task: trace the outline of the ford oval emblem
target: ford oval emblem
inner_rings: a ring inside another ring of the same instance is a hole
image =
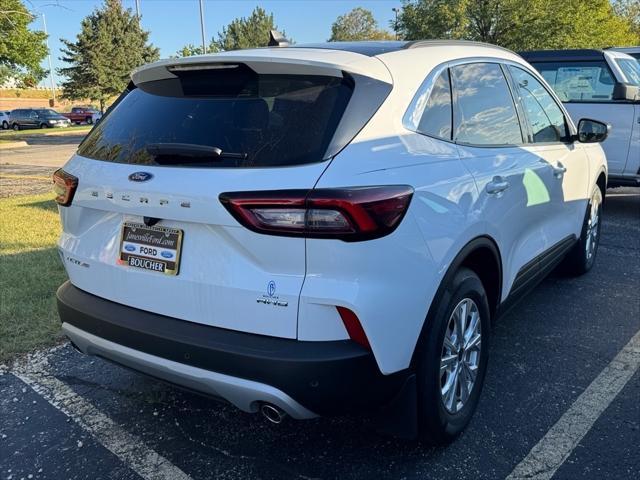
[[[153,178],[153,174],[146,172],[140,171],[142,172],[136,172],[129,175],[128,178],[130,181],[137,182],[144,182],[148,181]]]
[[[124,247],[126,251],[132,252],[136,250],[136,247],[132,245],[128,244],[127,243]]]
[[[161,254],[161,256],[168,259],[173,258],[173,253],[165,251],[162,251]]]

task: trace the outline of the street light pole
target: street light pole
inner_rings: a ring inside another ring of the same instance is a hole
[[[398,15],[399,9],[395,7],[393,7],[392,10],[395,14],[395,20],[394,27],[395,39],[398,40]]]
[[[206,43],[205,37],[206,39],[205,28],[204,15],[203,8],[204,10],[203,4],[203,0],[199,0],[200,16],[201,29],[202,37],[202,44],[203,54],[207,54]]]
[[[54,105],[56,101],[55,86],[54,76],[53,72],[51,56],[48,39],[48,33],[46,23],[45,14],[41,13],[43,23],[43,27],[46,38],[46,44],[48,55],[49,74]]]
[[[140,5],[139,0],[135,0],[136,12],[136,16],[138,20],[139,23],[140,21]]]

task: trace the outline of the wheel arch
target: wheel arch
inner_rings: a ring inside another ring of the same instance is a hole
[[[503,273],[502,257],[497,244],[494,239],[488,236],[478,236],[467,243],[458,253],[450,264],[437,289],[420,332],[420,335],[412,356],[412,365],[415,365],[416,350],[419,350],[424,337],[423,333],[427,327],[430,320],[436,313],[437,308],[445,293],[447,285],[458,270],[463,267],[468,268],[476,273],[480,279],[487,295],[492,320],[499,308],[502,293]]]
[[[604,204],[606,197],[607,182],[607,178],[606,174],[604,170],[601,170],[597,177],[596,183],[600,189],[602,194],[602,198],[603,204]]]

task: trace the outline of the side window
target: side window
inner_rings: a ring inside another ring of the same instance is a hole
[[[564,116],[561,110],[542,84],[532,75],[520,68],[509,65],[509,69],[512,75],[528,120],[531,127],[534,143],[553,142],[561,141],[567,138],[567,129]]]
[[[448,71],[444,70],[435,81],[418,126],[418,131],[427,135],[447,140],[451,140],[452,119],[452,106],[451,91]]]
[[[603,61],[577,61],[575,62],[551,62],[533,63],[533,65],[554,90],[563,102],[607,102],[612,101],[615,80],[607,64]]]
[[[454,138],[456,142],[477,145],[516,145],[522,143],[521,129],[511,94],[507,82],[499,65],[494,63],[473,63],[453,67],[451,71],[455,102],[454,109]]]

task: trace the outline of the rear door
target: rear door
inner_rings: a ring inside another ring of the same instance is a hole
[[[478,201],[490,231],[500,247],[505,269],[504,273],[503,294],[508,292],[514,280],[523,267],[550,246],[545,230],[548,226],[551,203],[550,184],[551,174],[548,166],[541,162],[539,157],[527,149],[514,101],[506,78],[499,63],[478,62],[452,66],[450,70],[454,95],[454,139],[458,147],[461,159],[475,178],[480,197]]]
[[[635,118],[634,106],[632,103],[613,100],[613,93],[616,80],[606,61],[603,59],[598,61],[550,62],[538,62],[532,63],[554,90],[571,116],[576,125],[581,118],[589,118],[609,123],[612,127],[609,137],[601,144],[606,154],[610,174],[624,174],[631,141]]]
[[[72,283],[81,289],[107,299],[144,310],[199,323],[272,336],[296,338],[298,299],[305,273],[305,239],[259,234],[240,226],[218,200],[223,192],[312,188],[328,163],[324,155],[353,93],[353,82],[338,71],[334,75],[258,74],[241,63],[226,68],[218,63],[214,68],[188,68],[167,80],[152,80],[132,88],[89,134],[64,170],[79,178],[78,190],[70,207],[61,208],[64,231],[58,244]],[[181,253],[172,248],[159,248],[157,231],[171,241],[181,235]]]

